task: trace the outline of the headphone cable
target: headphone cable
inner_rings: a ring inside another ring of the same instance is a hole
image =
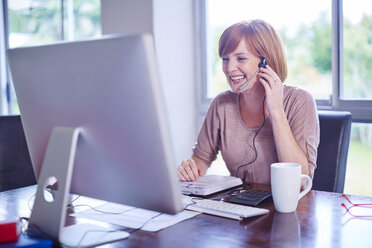
[[[265,110],[264,105],[266,97],[266,95],[263,100],[262,106],[263,110],[263,122],[255,134],[253,138],[253,145],[255,156],[251,162],[241,165],[237,168],[235,176],[239,178],[238,173],[241,168],[249,165],[253,163],[257,160],[258,154],[255,144],[255,140],[257,136],[260,132],[264,126],[266,121],[265,114]],[[243,181],[245,181],[245,176],[247,175],[244,175]]]

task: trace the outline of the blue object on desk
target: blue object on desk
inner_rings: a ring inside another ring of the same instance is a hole
[[[14,242],[4,243],[0,244],[0,248],[20,247],[29,248],[39,247],[41,248],[48,247],[46,248],[52,247],[53,244],[51,240],[45,239],[33,238],[26,236],[28,235],[20,234],[18,240]]]

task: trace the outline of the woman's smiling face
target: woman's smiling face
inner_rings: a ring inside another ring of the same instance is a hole
[[[222,62],[223,71],[225,74],[229,84],[233,92],[239,93],[251,88],[257,82],[257,78],[251,78],[257,72],[260,59],[252,54],[247,47],[244,39],[242,39],[234,51],[222,57],[223,63]],[[238,87],[245,83],[248,79],[252,79],[249,83],[243,90]]]

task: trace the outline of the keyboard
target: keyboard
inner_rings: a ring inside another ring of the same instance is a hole
[[[250,217],[255,216],[261,215],[269,213],[269,210],[260,208],[244,206],[236,204],[225,202],[207,199],[192,199],[193,203],[186,204],[186,209],[213,215],[234,219],[239,220]]]
[[[228,202],[234,203],[251,206],[256,206],[263,201],[268,198],[272,196],[270,191],[263,190],[251,189],[252,190],[247,190],[237,194],[229,199]]]

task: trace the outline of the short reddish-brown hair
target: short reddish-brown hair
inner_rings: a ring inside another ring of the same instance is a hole
[[[219,55],[221,58],[234,51],[242,39],[245,39],[247,47],[251,53],[258,57],[264,57],[270,66],[278,75],[282,82],[284,82],[287,76],[287,64],[283,45],[279,35],[271,25],[261,20],[252,20],[250,21],[245,21],[237,23],[227,28],[220,37],[219,44]]]

